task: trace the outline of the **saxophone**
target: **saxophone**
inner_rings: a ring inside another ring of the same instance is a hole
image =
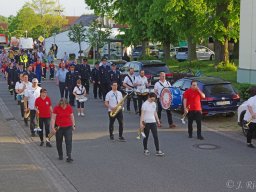
[[[110,117],[112,117],[112,118],[116,116],[119,112],[121,110],[122,110],[123,107],[122,106],[124,102],[128,96],[129,95],[131,94],[126,94],[123,98],[117,105],[110,113]]]

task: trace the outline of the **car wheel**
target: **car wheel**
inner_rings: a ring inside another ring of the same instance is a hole
[[[210,58],[211,62],[214,58],[214,55],[211,55]]]
[[[244,119],[244,114],[245,116],[246,111],[242,111],[240,115],[239,121],[240,119],[240,125],[242,129],[243,134],[246,136],[247,136],[248,128],[248,126],[246,126],[246,122],[242,119]]]
[[[229,112],[231,113],[226,113],[226,117],[234,117],[235,113],[233,112]]]

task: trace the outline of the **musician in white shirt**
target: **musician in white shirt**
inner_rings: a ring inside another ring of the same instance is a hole
[[[146,71],[142,70],[140,71],[140,75],[135,78],[135,81],[134,86],[138,87],[137,88],[137,92],[139,93],[138,95],[138,99],[139,115],[141,114],[142,101],[143,102],[147,100],[147,95],[143,95],[144,91],[145,92],[149,85],[147,77],[145,76],[145,72]]]
[[[158,82],[155,83],[154,88],[155,93],[157,96],[157,106],[158,110],[157,111],[159,119],[161,120],[162,105],[161,104],[160,99],[160,95],[163,88],[167,88],[171,87],[171,86],[170,82],[166,81],[166,77],[164,72],[161,72],[160,74],[160,78]],[[169,128],[175,128],[176,126],[177,125],[173,124],[172,114],[170,109],[166,110],[169,126]]]
[[[118,86],[117,82],[113,81],[111,85],[112,90],[107,93],[105,100],[105,105],[108,109],[109,121],[109,128],[110,140],[114,140],[114,135],[113,133],[114,129],[114,125],[115,119],[117,119],[119,124],[119,141],[125,141],[125,139],[123,136],[123,113],[121,109],[114,117],[112,117],[110,116],[110,112],[115,110],[116,107],[120,102],[123,99],[122,94],[121,92],[117,90]]]
[[[84,111],[84,102],[86,101],[81,101],[81,99],[84,99],[86,95],[86,88],[81,84],[81,80],[79,78],[77,81],[77,85],[75,87],[73,91],[74,96],[75,95],[77,102],[77,106],[78,116],[85,116]]]
[[[124,78],[123,85],[126,89],[126,93],[127,91],[128,93],[133,91],[135,87],[135,84],[134,86],[135,81],[134,68],[129,68],[129,72],[127,76]],[[135,111],[136,114],[139,113],[138,109],[137,100],[136,96],[133,94],[132,94],[127,97],[127,111],[130,111],[130,102],[132,97]]]

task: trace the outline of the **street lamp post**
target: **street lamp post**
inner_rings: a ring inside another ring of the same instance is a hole
[[[27,35],[28,31],[26,29],[25,34],[26,32],[26,37],[27,39]]]

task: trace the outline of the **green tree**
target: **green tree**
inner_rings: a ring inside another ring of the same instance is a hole
[[[42,17],[47,14],[54,14],[54,10],[58,7],[56,6],[55,5],[55,1],[53,0],[31,0],[31,2],[27,2],[25,5],[30,8],[34,10],[34,12],[38,14]]]
[[[86,28],[85,28],[80,24],[76,24],[70,27],[70,32],[69,30],[68,36],[70,40],[76,43],[78,43],[79,47],[79,52],[81,58],[82,49],[81,51],[81,43],[85,41],[86,41]]]
[[[99,49],[103,47],[108,40],[110,36],[111,32],[111,29],[103,27],[102,23],[101,23],[96,20],[97,21],[91,22],[93,23],[89,26],[87,34],[87,37],[86,37],[89,43],[93,48],[97,50],[97,53],[99,53]]]
[[[0,23],[8,23],[8,18],[4,17],[5,16],[0,15]]]

